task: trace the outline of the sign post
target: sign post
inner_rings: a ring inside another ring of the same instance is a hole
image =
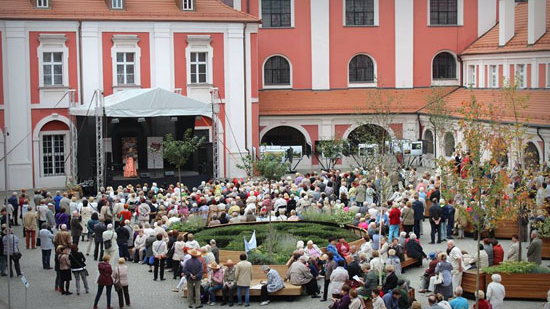
[[[21,276],[21,281],[23,282],[25,289],[25,309],[27,309],[28,291],[29,287],[30,289],[30,284],[25,276]]]

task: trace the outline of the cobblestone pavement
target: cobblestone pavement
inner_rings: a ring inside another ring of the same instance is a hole
[[[16,233],[21,239],[20,246],[23,256],[21,262],[22,269],[31,286],[28,292],[28,301],[27,308],[92,308],[96,290],[97,264],[90,255],[87,260],[89,272],[90,294],[76,295],[75,281],[71,281],[71,291],[75,294],[68,296],[63,296],[54,291],[54,284],[55,272],[51,270],[42,270],[41,265],[41,249],[31,250],[25,250],[24,240],[21,236],[23,227],[15,227]],[[181,298],[181,294],[170,292],[177,282],[172,279],[172,274],[168,272],[166,281],[154,281],[146,266],[131,263],[129,267],[130,293],[132,304],[131,308],[187,308],[186,299]],[[276,299],[265,308],[327,308],[328,303],[322,303],[317,299],[312,299],[306,296],[293,299]],[[20,278],[11,278],[11,298],[12,308],[20,309],[25,308],[25,290]],[[529,309],[542,308],[543,301],[510,301],[506,300],[502,308],[522,308]],[[445,244],[433,245],[428,245],[429,239],[429,226],[426,221],[424,225],[424,235],[420,238],[426,252],[436,249],[445,250]],[[411,281],[411,285],[417,290],[419,289],[419,280],[424,268],[409,269],[404,275]],[[0,308],[7,308],[7,277],[0,277]],[[469,251],[473,251],[475,247],[474,240],[468,239],[456,241],[459,248]],[[424,308],[428,308],[425,295],[417,293],[417,297],[422,303]],[[113,288],[112,299],[112,307],[118,307],[118,299]],[[259,308],[259,298],[252,298],[251,308]],[[105,294],[99,302],[100,309],[106,307]],[[505,251],[512,241],[505,240],[501,241]],[[89,243],[83,241],[80,246],[83,251]],[[543,264],[549,264],[546,260]]]

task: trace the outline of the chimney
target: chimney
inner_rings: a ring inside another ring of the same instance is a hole
[[[499,0],[499,46],[504,46],[514,35],[515,4],[515,0]]]
[[[528,0],[528,44],[534,44],[546,31],[546,0]]]

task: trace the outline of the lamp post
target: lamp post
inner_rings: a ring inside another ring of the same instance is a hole
[[[4,154],[3,159],[4,157],[4,166],[5,188],[5,193],[4,191],[5,196],[4,205],[6,207],[7,221],[6,219],[7,239],[7,246],[9,249],[11,245],[10,232],[11,227],[10,220],[10,215],[8,209],[8,175],[7,152],[7,136],[10,136],[7,132],[7,128],[4,126],[3,131],[4,148],[3,150]],[[8,278],[7,290],[8,292],[8,308],[11,308],[11,272]],[[11,271],[11,256],[8,249],[7,261],[8,271]]]

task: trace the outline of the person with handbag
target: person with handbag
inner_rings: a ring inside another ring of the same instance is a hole
[[[10,277],[13,277],[13,267],[14,265],[18,277],[22,275],[20,268],[20,259],[22,255],[18,247],[19,239],[13,232],[11,228],[9,228],[9,234],[3,236],[2,240],[3,242],[3,251],[6,258],[9,254],[11,262],[9,266],[9,273]],[[8,237],[9,239],[9,247],[8,244]]]
[[[185,254],[184,250],[185,246],[184,236],[185,235],[181,234],[177,236],[177,240],[174,244],[172,249],[170,250],[173,250],[172,260],[173,274],[173,279],[177,279],[177,277],[179,277],[181,273],[181,265],[180,261],[184,260]]]
[[[130,299],[128,287],[129,286],[128,277],[128,267],[124,258],[119,258],[117,267],[115,269],[112,274],[115,290],[117,292],[119,303],[119,307],[122,308],[124,307],[124,299],[127,306],[130,306]]]
[[[164,275],[165,262],[167,257],[168,249],[167,243],[163,239],[163,235],[157,233],[156,238],[157,239],[152,245],[154,260],[153,267],[154,265],[154,281],[158,280],[159,270],[160,265],[160,279],[161,281],[165,280]]]
[[[98,267],[99,275],[97,281],[98,287],[95,299],[93,308],[98,309],[97,305],[103,292],[104,287],[106,289],[107,305],[107,309],[113,309],[111,306],[111,293],[113,284],[112,273],[112,269],[110,263],[109,265],[110,259],[110,255],[104,254],[102,262],[98,263]]]
[[[452,274],[453,266],[447,260],[447,253],[440,253],[439,257],[440,261],[437,265],[435,269],[436,278],[435,281],[435,289],[434,293],[441,293],[444,297],[445,301],[446,300],[453,296]]]
[[[71,247],[71,251],[69,255],[70,262],[71,266],[71,270],[75,278],[76,282],[76,287],[77,295],[80,295],[80,279],[82,279],[86,293],[87,295],[89,292],[89,287],[88,283],[87,278],[89,274],[86,268],[86,259],[83,253],[79,251],[78,245],[73,244]]]
[[[69,248],[63,247],[60,254],[58,255],[59,265],[59,276],[60,284],[59,284],[62,295],[69,295],[74,294],[69,291],[70,283],[72,278],[71,273],[71,265],[69,257]]]
[[[118,259],[117,233],[115,232],[112,224],[108,224],[107,226],[107,230],[103,232],[102,236],[105,255],[109,255],[111,258],[112,263],[116,263]],[[117,265],[112,265],[115,266]]]

